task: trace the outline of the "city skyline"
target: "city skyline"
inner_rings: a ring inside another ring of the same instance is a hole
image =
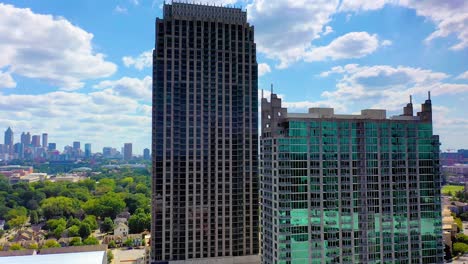
[[[347,1],[270,1],[246,0],[200,1],[201,2],[242,6],[247,11],[248,21],[256,25],[256,34],[258,41],[259,88],[269,90],[270,84],[274,82],[275,90],[291,110],[302,111],[311,106],[332,106],[340,113],[353,113],[362,108],[383,108],[395,113],[398,107],[395,103],[414,95],[414,100],[423,100],[427,90],[431,90],[437,107],[434,111],[434,130],[441,136],[442,150],[461,148],[468,148],[468,138],[464,135],[468,122],[465,115],[468,86],[466,25],[463,19],[468,12],[467,1]],[[119,146],[126,142],[134,142],[133,150],[139,153],[150,144],[151,110],[151,52],[154,38],[152,24],[154,18],[162,14],[161,5],[163,1],[68,1],[64,4],[53,1],[34,2],[23,0],[9,0],[0,5],[0,23],[12,26],[2,28],[0,46],[7,52],[0,59],[0,127],[11,127],[18,131],[48,131],[55,134],[55,142],[62,147],[72,140],[93,142],[97,149],[107,146]],[[41,34],[14,34],[13,29],[17,32],[41,32]],[[38,48],[54,43],[53,48],[45,50]],[[44,67],[50,58],[50,67]],[[15,35],[15,39],[2,37]]]
[[[118,146],[111,146],[103,145],[103,147],[95,147],[99,145],[92,142],[84,141],[70,140],[68,144],[60,145],[54,141],[49,141],[49,133],[41,132],[36,134],[29,131],[15,132],[15,129],[8,127],[0,135],[0,142],[5,142],[5,133],[9,128],[13,134],[13,146],[17,143],[23,143],[24,139],[22,138],[23,134],[25,135],[29,135],[29,140],[30,144],[25,145],[33,145],[32,139],[35,135],[39,140],[39,147],[47,148],[50,143],[55,144],[56,150],[64,150],[68,147],[74,147],[74,143],[78,143],[79,147],[77,147],[83,151],[87,150],[86,149],[86,145],[92,145],[94,151],[91,153],[102,153],[102,149],[109,147],[117,149],[120,153],[119,148],[124,148],[126,144],[134,144],[132,143],[125,142]],[[133,150],[132,153],[139,153],[136,155],[143,155],[144,151],[149,147],[142,147],[141,151],[137,151]],[[47,141],[44,145],[44,138]],[[14,136],[17,135],[17,137]],[[5,143],[0,143],[1,144]]]

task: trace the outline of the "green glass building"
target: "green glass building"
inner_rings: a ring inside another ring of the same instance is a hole
[[[442,239],[439,157],[439,137],[433,134],[432,123],[432,110],[430,96],[422,106],[421,111],[414,117],[412,103],[407,104],[402,115],[386,118],[386,110],[362,110],[361,115],[338,115],[330,108],[310,108],[309,113],[295,114],[287,112],[277,95],[272,94],[270,100],[262,98],[261,108],[262,118],[261,149],[261,216],[262,263],[298,264],[307,263],[443,263],[444,249]]]

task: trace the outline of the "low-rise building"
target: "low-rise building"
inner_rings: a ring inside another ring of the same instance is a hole
[[[129,233],[128,234],[129,229],[127,225],[123,223],[120,223],[116,225],[114,229],[114,235],[118,236],[122,236],[123,237],[128,235]]]

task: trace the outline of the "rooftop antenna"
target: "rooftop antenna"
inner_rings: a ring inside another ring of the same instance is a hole
[[[410,104],[412,104],[412,95],[410,95]]]
[[[273,94],[273,84],[271,82],[271,94]]]
[[[428,100],[431,100],[431,93],[432,92],[428,91]]]
[[[261,99],[265,98],[264,97],[264,90],[262,88],[261,93]]]

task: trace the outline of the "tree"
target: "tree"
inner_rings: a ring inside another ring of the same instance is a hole
[[[31,211],[30,212],[30,220],[31,224],[38,224],[39,222],[39,216],[37,211],[35,210]]]
[[[130,233],[140,233],[144,231],[145,230],[150,230],[151,226],[151,215],[146,213],[141,209],[140,208],[136,210],[135,214],[130,217],[128,222],[129,224],[129,229]]]
[[[45,199],[41,203],[41,208],[46,219],[50,219],[56,217],[68,217],[73,216],[80,207],[80,203],[78,200],[71,198],[61,196],[57,197],[53,197]]]
[[[83,221],[81,222],[86,223],[90,226],[91,230],[95,230],[99,228],[96,218],[96,216],[92,215],[87,215]]]
[[[468,221],[468,212],[463,212],[465,213],[460,214],[460,219],[463,221]]]
[[[72,217],[68,219],[67,223],[66,227],[67,225],[67,229],[68,228],[75,225],[75,226],[79,226],[81,223],[81,221],[79,219]]]
[[[46,222],[47,226],[47,229],[50,231],[54,230],[59,226],[65,227],[64,228],[65,230],[66,226],[67,221],[63,218],[59,218],[61,219],[53,219],[49,220]]]
[[[124,201],[121,196],[115,193],[110,192],[96,199],[91,199],[86,202],[83,207],[87,214],[98,216],[102,218],[109,217],[114,219],[118,213],[119,213],[124,209],[126,205]]]
[[[463,230],[463,225],[461,219],[454,216],[454,221],[457,226],[459,231]]]
[[[62,235],[66,228],[66,226],[64,225],[60,225],[56,227],[53,232],[54,236],[58,239],[60,239]]]
[[[78,225],[74,225],[72,226],[67,229],[68,231],[68,237],[75,237],[80,236],[79,229],[80,229]]]
[[[83,243],[85,245],[97,245],[99,244],[99,240],[96,238],[92,236],[90,236],[84,240]]]
[[[464,234],[461,233],[456,235],[456,240],[457,242],[461,242],[467,244],[468,244],[468,236]]]
[[[464,254],[462,253],[468,252],[468,244],[466,244],[461,242],[457,242],[453,244],[453,255]]]
[[[117,246],[114,240],[113,240],[109,242],[108,247],[111,248],[116,248]]]
[[[44,244],[42,248],[58,248],[62,246],[55,240],[51,239],[49,240],[47,240]]]
[[[15,243],[11,244],[11,245],[9,249],[10,250],[14,251],[21,250],[23,249],[21,245],[18,243]]]
[[[18,216],[8,221],[8,224],[10,228],[16,229],[22,227],[27,221],[29,219],[25,216]]]
[[[81,237],[74,237],[70,240],[69,245],[70,246],[79,246],[83,245]]]
[[[133,245],[133,240],[129,238],[124,242],[124,245],[128,247],[134,246]]]
[[[107,253],[107,263],[110,264],[111,264],[114,257],[114,256],[111,250],[108,250]]]
[[[131,195],[127,195],[124,200],[127,206],[129,213],[134,214],[137,209],[140,208],[144,209],[147,212],[149,212],[150,206],[150,199],[145,195],[141,193],[136,193],[138,194]]]
[[[107,217],[106,217],[101,225],[101,232],[106,233],[107,233],[113,230],[114,228],[114,224],[111,218]]]
[[[80,226],[79,231],[80,237],[83,239],[87,238],[91,233],[91,229],[89,225],[90,224],[84,223],[83,222]]]
[[[96,193],[99,194],[103,194],[108,193],[114,191],[116,184],[115,185],[115,180],[107,178],[103,178],[105,179],[101,179],[97,184],[96,189]]]
[[[15,218],[19,216],[27,216],[27,209],[24,207],[20,206],[9,210],[5,217],[6,220],[10,220]]]
[[[37,243],[32,243],[26,248],[31,249],[35,249],[35,250],[39,249],[39,247]]]

